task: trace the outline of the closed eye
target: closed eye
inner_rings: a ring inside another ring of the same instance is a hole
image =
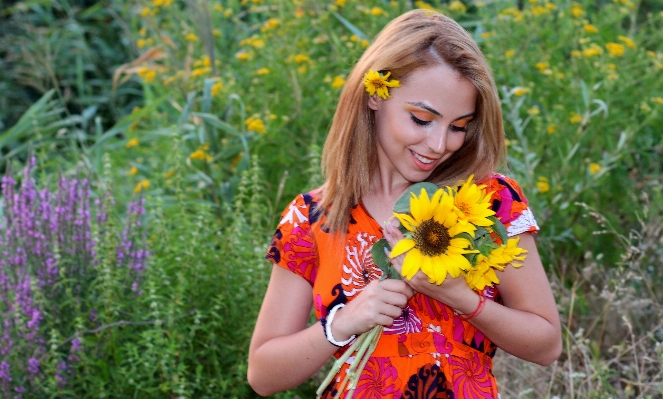
[[[468,128],[467,126],[461,127],[455,125],[451,125],[450,128],[452,131],[459,132],[468,132]]]
[[[418,125],[422,126],[426,126],[430,124],[431,122],[432,121],[423,120],[418,118],[411,113],[411,117],[412,121]]]

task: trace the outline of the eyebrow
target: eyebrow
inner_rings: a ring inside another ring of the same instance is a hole
[[[408,104],[425,109],[430,112],[438,116],[442,116],[438,111],[425,104],[422,102],[408,102]]]
[[[430,112],[438,116],[442,116],[438,111],[429,106],[422,102],[407,102],[408,104],[425,109]],[[455,119],[454,121],[457,121],[473,117],[475,116],[475,112],[473,112]]]

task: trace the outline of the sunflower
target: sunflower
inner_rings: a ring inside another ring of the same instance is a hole
[[[499,284],[499,279],[494,269],[502,270],[504,267],[496,263],[490,256],[487,257],[480,254],[477,255],[476,264],[471,270],[467,271],[466,276],[466,280],[470,288],[477,291],[483,291],[486,286],[491,286],[494,284]]]
[[[496,214],[491,208],[491,193],[486,193],[484,185],[477,186],[473,181],[473,176],[472,174],[455,194],[454,199],[454,209],[458,216],[459,220],[463,223],[469,222],[475,226],[480,226],[485,227],[493,225],[493,222],[487,218]]]
[[[366,91],[372,96],[376,94],[382,99],[386,99],[390,97],[388,88],[391,87],[393,88],[400,87],[400,81],[393,79],[389,82],[388,79],[391,73],[389,72],[385,75],[383,75],[370,69],[369,68],[369,72],[364,75],[364,80],[363,82],[366,87]]]
[[[418,197],[412,192],[410,200],[410,215],[402,213],[394,214],[410,233],[395,245],[391,253],[391,259],[407,252],[403,264],[402,274],[409,280],[420,270],[428,277],[431,283],[441,284],[446,278],[447,273],[456,278],[464,271],[469,270],[472,266],[464,254],[478,252],[471,249],[471,243],[468,239],[457,236],[463,233],[468,233],[472,231],[469,223],[459,223],[457,214],[454,210],[454,200],[452,195],[443,189],[438,189],[430,199],[426,190],[422,189]]]
[[[525,249],[518,247],[520,237],[508,238],[506,245],[501,245],[491,251],[490,255],[497,263],[502,265],[501,269],[502,271],[507,264],[511,264],[515,267],[519,267],[523,265],[520,263],[516,263],[513,261],[522,261],[525,259],[527,252]]]
[[[487,286],[491,286],[500,282],[495,270],[503,271],[508,264],[512,264],[516,268],[523,265],[520,263],[514,263],[514,261],[521,261],[525,259],[524,255],[527,251],[518,247],[519,237],[507,239],[507,244],[499,246],[491,250],[488,257],[481,254],[477,255],[475,264],[470,270],[466,272],[466,280],[469,286],[474,290],[481,291]]]

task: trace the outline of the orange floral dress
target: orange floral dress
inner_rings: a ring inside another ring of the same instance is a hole
[[[469,322],[461,320],[450,307],[417,292],[391,327],[386,327],[375,350],[361,374],[353,397],[362,399],[499,398],[496,382],[492,372],[492,359],[497,347]],[[319,198],[315,192],[300,195],[291,202],[283,213],[266,257],[270,261],[297,274],[311,284],[315,311],[318,318],[326,317],[328,311],[338,304],[349,302],[356,298],[370,281],[381,278],[382,272],[373,262],[371,254],[372,245],[383,236],[382,226],[372,218],[361,204],[353,207],[345,241],[330,233],[326,227],[324,212],[315,212]],[[539,230],[520,187],[513,179],[496,174],[481,184],[486,184],[488,192],[492,191],[492,208],[511,236]],[[326,389],[323,398],[332,398],[353,359],[351,357]],[[487,287],[484,293],[488,300],[500,301],[498,289]],[[339,349],[335,356],[340,357],[350,345]]]

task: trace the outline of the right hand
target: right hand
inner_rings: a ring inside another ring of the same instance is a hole
[[[392,279],[387,279],[382,281],[375,280],[370,282],[357,296],[344,307],[337,311],[332,324],[332,334],[336,340],[345,340],[352,336],[363,333],[378,325],[391,326],[395,320],[402,315],[402,310],[414,293],[413,289],[403,281]]]

